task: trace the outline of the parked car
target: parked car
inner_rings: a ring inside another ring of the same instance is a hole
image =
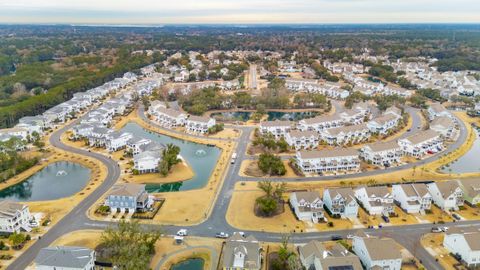
[[[437,227],[432,227],[431,232],[434,233],[438,233],[442,232],[442,229]]]
[[[450,228],[445,226],[443,227],[439,227],[442,231],[443,232],[447,232],[449,229]]]
[[[216,233],[215,237],[218,238],[225,239],[229,237],[228,233],[222,232],[218,232],[220,233]]]
[[[344,238],[340,235],[332,235],[331,238],[332,241],[336,241],[341,240]]]
[[[175,234],[178,236],[187,236],[188,234],[188,233],[187,229],[181,229]]]
[[[461,220],[461,218],[458,214],[454,213],[453,212],[452,217],[456,220]]]
[[[242,237],[245,237],[245,233],[240,231],[236,233],[240,234]]]
[[[390,221],[389,217],[384,215],[382,215],[382,219],[387,223],[391,222]]]
[[[353,239],[354,237],[354,235],[350,234],[348,234],[347,237],[347,239]]]

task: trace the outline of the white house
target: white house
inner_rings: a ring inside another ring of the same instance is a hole
[[[443,116],[439,116],[434,119],[430,124],[430,129],[437,132],[441,135],[442,138],[449,139],[453,139],[457,133],[456,125],[452,118],[447,117]]]
[[[404,154],[415,157],[420,158],[429,153],[435,153],[442,150],[443,146],[443,142],[439,135],[436,131],[430,130],[421,131],[403,139],[400,139],[398,142],[401,147]]]
[[[88,248],[71,246],[56,246],[54,247],[50,247],[42,248],[35,259],[35,269],[40,270],[95,270],[95,262],[96,256],[95,251]]]
[[[33,218],[30,214],[28,205],[23,204],[7,200],[2,200],[0,203],[0,233],[13,233],[23,231],[29,232],[31,230],[29,221]]]
[[[358,171],[360,168],[360,162],[359,158],[358,153],[355,149],[346,149],[341,148],[327,151],[322,151],[314,150],[310,151],[302,150],[296,152],[296,161],[298,165],[304,172],[311,173],[337,172],[340,171]]]
[[[320,132],[325,129],[340,127],[344,125],[343,121],[339,116],[335,114],[336,115],[332,115],[318,116],[313,118],[303,119],[298,122],[298,124],[297,128],[302,131],[306,131],[308,130],[313,131]]]
[[[146,145],[152,142],[150,139],[143,138],[134,136],[127,141],[127,145],[126,146],[127,152],[131,153],[134,156],[140,153],[141,151],[140,147],[144,145]]]
[[[332,215],[338,215],[342,218],[356,218],[358,213],[358,204],[356,200],[355,195],[352,188],[329,188],[324,190],[323,197],[324,205]]]
[[[445,233],[443,245],[448,251],[454,254],[459,255],[462,261],[469,267],[473,268],[480,266],[480,232],[471,227],[466,230],[462,230],[457,228],[453,228]]]
[[[187,118],[186,114],[179,111],[167,108],[159,107],[157,107],[152,113],[152,115],[155,121],[159,123],[163,126],[169,128],[173,127],[182,126],[184,125]]]
[[[133,169],[137,171],[139,174],[157,172],[158,170],[159,162],[161,161],[162,157],[162,152],[157,150],[151,151],[147,150],[138,154],[133,157],[134,164]]]
[[[287,133],[293,128],[294,124],[292,121],[286,121],[277,120],[273,121],[265,121],[260,123],[260,132],[263,134],[272,134],[275,138],[280,139],[278,138],[284,137],[285,138]]]
[[[370,215],[381,215],[388,216],[392,213],[394,213],[394,203],[393,196],[386,186],[367,187],[363,186],[356,189],[355,192],[355,196],[358,201],[369,214]]]
[[[439,207],[443,210],[458,210],[460,205],[461,206],[464,204],[463,191],[457,181],[451,180],[450,181],[436,182],[431,183],[427,184],[428,191],[432,196],[433,202]]]
[[[305,269],[324,270],[342,269],[357,270],[363,270],[360,260],[356,255],[348,251],[345,247],[338,243],[336,243],[332,246],[327,246],[317,240],[313,240],[305,245],[299,247],[298,249],[300,261],[305,268]]]
[[[352,246],[353,251],[357,255],[364,266],[368,270],[375,270],[379,269],[390,270],[401,270],[402,262],[402,255],[398,244],[393,240],[389,238],[366,237],[354,236]]]
[[[106,142],[106,149],[110,152],[114,152],[125,148],[127,144],[127,143],[133,136],[132,134],[128,132],[116,131],[107,135]]]
[[[388,134],[389,132],[397,127],[399,123],[400,117],[393,114],[386,114],[379,117],[375,118],[371,120],[367,123],[367,127],[369,128],[370,132],[380,134]]]
[[[318,223],[324,219],[323,207],[323,203],[319,193],[315,191],[304,191],[300,192],[292,192],[290,195],[289,203],[298,219],[304,221],[310,221],[314,223]]]
[[[369,139],[370,137],[370,133],[369,129],[366,124],[359,124],[355,125],[333,128],[327,129],[320,131],[320,139],[330,145],[343,145],[351,143],[353,144],[361,142]]]
[[[386,166],[390,166],[400,162],[400,159],[403,155],[401,148],[396,141],[389,141],[387,142],[378,142],[366,145],[361,148],[360,153],[360,157],[369,163],[375,165]]]
[[[393,198],[400,206],[405,212],[410,213],[420,213],[424,214],[426,210],[430,210],[432,202],[432,197],[428,190],[426,185],[421,183],[416,183],[414,184],[400,184],[392,186]]]
[[[293,130],[289,132],[286,135],[285,139],[288,144],[293,147],[297,150],[302,149],[306,149],[315,148],[318,146],[319,142],[319,135],[315,131],[305,130],[307,131]]]
[[[242,236],[239,232],[235,232],[231,237],[226,240],[226,242],[223,254],[223,270],[260,270],[262,266],[261,265],[262,258],[260,252],[261,248],[258,240],[251,235],[247,237]]]
[[[188,119],[186,120],[185,127],[187,131],[187,132],[192,133],[203,134],[207,133],[209,128],[215,126],[216,122],[214,118],[204,117],[200,116],[190,115]]]
[[[110,133],[115,132],[111,129],[110,129],[102,127],[94,127],[90,132],[88,136],[89,144],[90,146],[99,147],[105,147],[106,145],[107,138]]]

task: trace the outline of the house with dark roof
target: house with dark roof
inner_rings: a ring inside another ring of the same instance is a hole
[[[95,251],[88,248],[81,247],[67,246],[58,246],[56,247],[47,247],[40,250],[35,260],[35,269],[40,270],[59,270],[63,269],[74,270],[95,270]]]

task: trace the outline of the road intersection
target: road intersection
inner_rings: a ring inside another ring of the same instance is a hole
[[[41,248],[51,245],[58,238],[73,231],[85,229],[103,229],[115,223],[91,220],[86,213],[116,182],[120,175],[120,169],[117,162],[104,155],[65,145],[60,139],[61,135],[76,124],[78,120],[53,132],[50,138],[51,145],[62,150],[96,159],[107,167],[108,171],[106,178],[99,187],[75,207],[27,250],[6,268],[9,269],[25,269],[34,259]],[[255,178],[239,176],[241,161],[247,158],[246,152],[250,136],[255,127],[250,126],[235,126],[241,131],[241,135],[236,141],[237,162],[229,166],[211,213],[203,223],[193,226],[182,226],[190,231],[191,235],[203,237],[214,237],[215,233],[219,231],[231,233],[238,230],[226,222],[226,215],[236,181],[255,181]],[[369,234],[374,235],[391,237],[401,244],[422,262],[427,269],[443,269],[440,265],[420,244],[420,239],[422,235],[429,232],[432,226],[431,224],[417,224],[415,225],[391,226],[376,230],[368,229],[361,229]],[[272,178],[273,181],[324,181],[361,176],[371,176],[403,170],[428,163],[440,159],[439,154],[418,162],[407,164],[397,167],[393,167],[382,170],[363,172],[354,175],[320,176],[304,178]],[[322,240],[330,240],[331,235],[345,235],[355,233],[359,229],[349,230],[330,231],[293,234],[292,241],[296,243],[305,243],[313,239]],[[243,231],[247,234],[251,234],[261,241],[272,242],[280,242],[283,233],[270,233],[259,231]],[[460,134],[458,140],[449,146],[443,153],[450,153],[462,145],[467,140],[467,134],[465,124],[459,120],[460,126]],[[421,118],[417,109],[407,108],[413,122],[411,130],[401,136],[407,136],[421,128]],[[181,227],[157,224],[159,225],[142,225],[149,228],[163,228],[167,234],[172,234]],[[480,221],[462,221],[445,225],[449,226],[480,226]],[[158,128],[161,128],[146,117],[142,106],[138,112],[141,119]]]

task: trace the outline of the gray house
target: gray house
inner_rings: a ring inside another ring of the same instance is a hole
[[[35,265],[37,270],[58,270],[62,269],[77,270],[95,270],[95,252],[90,249],[82,247],[64,246],[58,246],[56,247],[49,247],[41,249],[36,258],[35,259]]]

